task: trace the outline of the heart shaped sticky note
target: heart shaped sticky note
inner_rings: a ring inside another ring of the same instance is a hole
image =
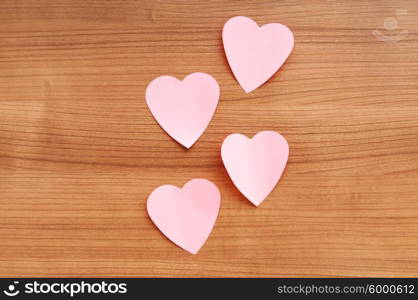
[[[245,92],[249,93],[264,83],[278,70],[288,57],[293,49],[294,39],[292,32],[286,26],[276,23],[267,24],[260,27],[252,19],[241,16],[230,18],[225,24],[222,33],[224,47],[229,64],[237,80]]]
[[[273,189],[282,175],[288,159],[289,151],[288,143],[283,136],[273,131],[261,131],[251,139],[243,135],[239,134],[231,134],[224,140],[221,150],[221,154],[224,165],[233,182],[243,195],[247,198],[256,206],[260,205]]]
[[[190,148],[202,134],[208,125],[216,109],[219,100],[220,92],[219,85],[213,77],[204,73],[192,73],[181,81],[171,76],[161,76],[153,80],[148,86],[146,90],[146,102],[154,117],[163,129],[173,138],[185,147]]]
[[[210,181],[203,179],[193,179],[184,185],[182,189],[172,185],[164,185],[157,188],[150,194],[147,203],[147,210],[150,217],[155,224],[166,237],[183,249],[195,255],[206,241],[214,226],[219,210],[221,197],[218,188]]]

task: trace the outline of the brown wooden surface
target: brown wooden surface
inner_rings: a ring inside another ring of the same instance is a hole
[[[171,1],[1,0],[0,9],[0,276],[418,276],[418,2],[414,0],[390,1]],[[155,122],[145,104],[144,93],[147,84],[157,76],[167,74],[181,78],[194,71],[208,72],[217,79],[221,88],[221,101],[209,127],[194,147],[188,152],[172,140]],[[222,193],[221,210],[215,228],[201,251],[194,256],[183,251],[164,238],[147,216],[145,206],[147,195],[161,184],[182,185],[196,176],[212,180]],[[227,19],[237,15],[249,16],[260,24],[278,22],[288,25],[295,34],[295,48],[287,62],[275,77],[251,94],[244,93],[235,80],[227,64],[221,42],[221,28]],[[291,151],[288,166],[277,188],[259,208],[255,208],[234,188],[220,161],[220,144],[229,133],[254,134],[262,130],[277,130],[288,139]],[[405,40],[394,43],[379,42],[372,34],[373,29],[383,30],[384,18],[395,17],[397,8],[408,9],[408,15],[398,17],[399,28],[410,31]]]

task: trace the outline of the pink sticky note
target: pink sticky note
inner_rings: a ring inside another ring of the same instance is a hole
[[[184,185],[181,189],[172,185],[164,185],[157,188],[150,194],[147,203],[147,210],[150,217],[155,224],[166,237],[183,249],[193,254],[197,253],[206,241],[213,228],[219,211],[221,198],[220,193],[216,185],[209,181],[204,179],[193,179]]]
[[[161,76],[153,80],[148,86],[146,90],[146,102],[154,117],[163,129],[174,139],[187,148],[190,148],[202,134],[207,127],[216,109],[219,100],[220,92],[219,86],[216,80],[210,75],[203,73],[191,73],[181,81],[171,76]]]
[[[264,83],[281,67],[292,51],[294,44],[294,38],[292,33],[289,28],[281,24],[275,23],[267,24],[260,27],[252,19],[241,16],[230,18],[225,24],[223,30],[223,44],[229,64],[237,80],[245,92],[249,93]]]
[[[233,182],[240,192],[256,206],[260,205],[273,189],[282,175],[288,159],[289,151],[288,143],[283,136],[273,131],[262,131],[255,135],[252,139],[240,134],[231,134],[224,140],[221,150],[221,154],[224,165]]]

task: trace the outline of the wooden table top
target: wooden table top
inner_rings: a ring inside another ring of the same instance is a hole
[[[215,1],[31,0],[21,1],[1,0],[0,8],[0,276],[280,276],[418,276],[418,2],[414,0],[384,1]],[[212,122],[197,143],[187,151],[165,134],[150,114],[144,99],[146,85],[158,75],[171,75],[180,78],[197,71],[212,74],[220,84],[221,98]],[[172,244],[155,227],[146,214],[146,199],[153,189],[164,184],[182,185],[192,178],[207,178],[218,186],[222,195],[220,215],[207,242],[197,255],[191,255]],[[224,22],[237,14],[251,17],[260,24],[279,22],[291,28],[295,36],[295,47],[289,59],[274,77],[254,92],[246,95],[233,77],[223,52],[221,33]],[[284,135],[291,146],[289,161],[281,181],[265,202],[257,209],[239,193],[230,181],[220,159],[220,144],[230,132],[251,135],[263,130],[275,130]],[[377,38],[397,38],[402,34],[400,41],[385,42]]]

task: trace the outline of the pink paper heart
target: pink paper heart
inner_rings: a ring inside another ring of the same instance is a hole
[[[174,139],[187,148],[191,147],[203,133],[207,127],[216,109],[219,100],[220,92],[219,85],[213,77],[204,73],[191,73],[182,82],[171,76],[161,76],[153,80],[148,86],[146,90],[146,102],[154,117],[163,129]]]
[[[184,185],[182,189],[172,185],[164,185],[157,188],[150,194],[147,203],[147,210],[150,217],[155,224],[166,237],[183,249],[195,255],[206,241],[214,226],[219,210],[221,197],[218,188],[210,181],[203,179],[193,179]]]
[[[292,33],[289,28],[281,24],[275,23],[267,24],[260,27],[252,19],[241,16],[230,18],[225,24],[223,30],[223,44],[229,64],[237,80],[245,92],[249,93],[264,83],[279,69],[289,56],[293,48],[294,42],[294,38]]]
[[[287,142],[283,136],[273,131],[262,131],[255,135],[252,139],[240,134],[230,134],[224,141],[221,148],[221,154],[224,165],[233,182],[240,192],[256,206],[260,205],[273,189],[282,175],[288,159],[289,149]]]

